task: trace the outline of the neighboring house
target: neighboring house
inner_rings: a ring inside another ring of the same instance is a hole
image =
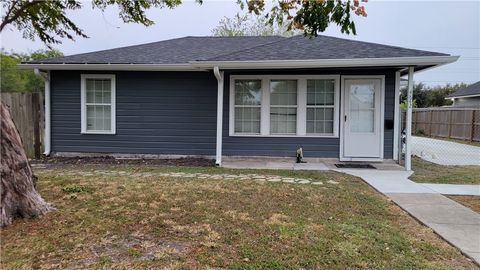
[[[312,39],[296,36],[288,38],[273,36],[269,37],[187,37],[140,45],[23,63],[21,67],[35,69],[37,74],[44,74],[46,81],[46,155],[52,151],[57,154],[101,153],[114,154],[146,154],[176,156],[215,156],[217,164],[221,164],[221,156],[263,156],[294,157],[298,146],[302,146],[306,157],[338,158],[347,161],[357,160],[376,161],[395,159],[398,152],[398,96],[400,76],[407,74],[410,66],[417,71],[456,61],[458,57],[444,54],[323,36]]]
[[[452,106],[455,107],[480,107],[480,81],[479,81],[463,89],[457,91],[449,95],[447,98],[452,100],[453,102]]]

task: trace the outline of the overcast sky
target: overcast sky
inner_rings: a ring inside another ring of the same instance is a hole
[[[416,74],[415,81],[434,85],[461,82],[472,83],[480,80],[480,0],[467,2],[453,1],[407,1],[371,1],[366,4],[368,18],[356,18],[358,36],[343,36],[335,25],[331,27],[323,34],[352,39],[446,53],[460,56],[459,60],[452,64]],[[211,35],[211,31],[223,17],[231,17],[240,10],[235,1],[219,1],[205,0],[203,5],[185,1],[181,6],[172,10],[168,9],[149,11],[148,15],[157,23],[150,27],[133,24],[124,24],[119,18],[115,8],[109,8],[105,13],[91,9],[90,3],[85,2],[83,10],[69,12],[70,17],[89,35],[88,39],[79,38],[74,42],[65,39],[63,43],[55,46],[67,55],[138,44],[185,36],[194,36]],[[3,32],[1,38],[1,46],[5,51],[28,52],[44,47],[41,42],[22,39],[22,35],[11,28]]]

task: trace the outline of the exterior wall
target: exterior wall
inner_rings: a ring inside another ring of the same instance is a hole
[[[107,74],[116,74],[116,135],[80,134],[81,128],[80,87],[80,74],[93,72],[67,71],[51,71],[52,129],[52,152],[82,152],[150,154],[195,155],[215,155],[216,127],[216,111],[217,81],[211,72],[103,72]]]
[[[52,113],[52,152],[59,152],[140,154],[169,155],[215,155],[217,81],[212,72],[102,72],[116,75],[116,135],[81,134],[80,81],[80,74],[85,73],[99,74],[96,72],[65,71],[51,71]],[[284,137],[247,137],[229,136],[229,76],[235,74],[320,74],[361,75],[385,75],[385,120],[394,120],[394,96],[395,70],[375,69],[366,69],[360,70],[345,69],[341,70],[313,70],[225,71],[225,78],[223,124],[223,156],[272,156],[293,157],[298,146],[304,147],[306,157],[324,157],[339,158],[340,138]],[[384,159],[393,158],[393,129],[385,129],[384,138]]]
[[[476,97],[460,98],[455,98],[454,100],[453,107],[480,107],[480,96]]]
[[[394,120],[395,69],[369,69],[313,70],[265,70],[233,71],[225,72],[225,76],[223,128],[223,156],[269,156],[294,157],[298,146],[303,146],[305,157],[318,157],[339,158],[340,138],[289,137],[259,137],[237,136],[229,136],[229,91],[230,75],[249,75],[260,74],[273,75],[286,74],[290,75],[303,74],[327,75],[328,74],[353,75],[385,75],[385,107],[384,116],[385,120]],[[384,129],[384,159],[393,159],[393,129]],[[344,98],[340,95],[340,102]]]

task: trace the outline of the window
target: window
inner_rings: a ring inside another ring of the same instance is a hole
[[[90,74],[81,76],[81,86],[82,120],[81,126],[82,133],[107,134],[115,134],[115,75],[96,75]]]
[[[260,134],[261,108],[262,99],[261,80],[235,80],[235,98],[234,96],[235,104],[235,133],[256,134]]]
[[[306,134],[334,134],[334,121],[335,99],[335,80],[307,80],[307,106],[306,110],[307,114],[306,119]]]
[[[297,105],[297,80],[271,80],[270,85],[270,134],[296,134]]]
[[[229,135],[234,136],[285,136],[338,137],[339,119],[339,100],[340,96],[339,89],[339,75],[231,75],[230,80],[230,114]]]

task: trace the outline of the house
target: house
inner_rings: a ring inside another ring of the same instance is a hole
[[[480,107],[480,81],[475,83],[474,83],[463,89],[457,91],[447,96],[447,98],[452,100],[453,102],[452,106],[455,107]]]
[[[306,157],[335,158],[345,161],[379,161],[398,158],[399,119],[398,102],[400,77],[409,73],[410,82],[415,72],[456,61],[458,57],[445,54],[323,36],[311,39],[301,36],[287,37],[271,36],[267,37],[186,37],[139,45],[30,62],[22,63],[20,67],[33,69],[45,79],[46,113],[45,154],[52,152],[58,155],[90,153],[172,156],[214,156],[219,166],[223,156],[261,156],[294,157],[298,147],[302,145]]]

